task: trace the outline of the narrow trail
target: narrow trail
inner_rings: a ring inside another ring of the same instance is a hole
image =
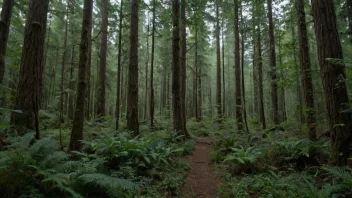
[[[217,193],[218,187],[220,181],[212,170],[211,168],[210,153],[212,149],[211,145],[212,139],[208,137],[198,137],[197,140],[197,145],[196,145],[192,155],[187,157],[187,160],[191,168],[188,175],[186,182],[182,190],[182,197],[189,198],[215,198]]]

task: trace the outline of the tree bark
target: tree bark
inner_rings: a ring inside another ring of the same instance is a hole
[[[75,46],[76,45],[72,44],[71,58],[70,77],[69,86],[70,90],[68,98],[68,111],[67,109],[68,114],[68,118],[72,120],[73,120],[74,116],[74,93],[75,81],[73,76],[74,70],[74,60],[75,50]],[[73,36],[73,31],[72,34]]]
[[[151,65],[150,84],[150,106],[150,110],[149,108],[150,114],[150,126],[153,130],[154,126],[154,108],[155,110],[154,104],[155,106],[154,97],[154,61],[155,43],[155,21],[156,15],[155,11],[156,9],[155,0],[153,0],[153,10],[152,29],[152,34],[151,59]]]
[[[64,92],[65,74],[65,68],[66,58],[67,48],[68,30],[68,18],[69,12],[68,5],[66,5],[66,14],[65,25],[65,29],[64,42],[62,59],[61,68],[61,77],[60,94],[60,124],[63,123],[64,119],[63,117],[64,99]]]
[[[243,108],[243,119],[245,127],[246,132],[249,133],[249,130],[247,120],[246,100],[245,93],[245,87],[244,72],[245,48],[245,42],[244,40],[245,36],[244,31],[243,31],[245,27],[244,28],[243,10],[242,3],[241,5],[241,43],[241,82],[242,88],[241,86],[242,92],[242,96],[243,102],[242,100]]]
[[[172,47],[173,45],[172,52],[172,93],[173,115],[173,127],[176,132],[183,135],[186,135],[185,125],[184,125],[182,117],[182,112],[181,107],[182,103],[181,88],[181,82],[180,74],[181,76],[180,51],[180,25],[179,21],[180,17],[180,5],[179,0],[172,0],[172,13],[173,17],[172,19],[173,23],[172,34]]]
[[[219,15],[219,2],[216,2],[216,27],[215,31],[216,41],[216,66],[217,70],[216,79],[216,83],[217,87],[216,92],[216,102],[217,108],[218,122],[221,122],[222,120],[222,104],[221,94],[222,96],[221,89],[221,61],[220,42],[220,34]]]
[[[148,72],[149,56],[149,40],[150,24],[149,20],[148,18],[147,37],[147,47],[146,54],[145,71],[145,90],[144,105],[143,120],[146,120],[147,116],[148,97]]]
[[[273,22],[272,5],[272,0],[267,0],[268,12],[269,28],[269,32],[270,52],[270,56],[271,76],[271,97],[273,108],[273,120],[275,125],[279,125],[278,106],[278,88],[277,84],[276,65],[276,54],[275,45],[274,26]]]
[[[36,131],[36,139],[40,138],[38,114],[41,104],[43,86],[42,79],[43,81],[44,61],[44,43],[46,30],[47,16],[49,0],[31,0],[29,6],[25,28],[24,39],[20,68],[19,79],[15,98],[14,107],[15,110],[20,110],[24,113],[13,112],[11,116],[11,125],[13,125],[19,130],[26,128]]]
[[[121,93],[121,65],[122,47],[122,31],[123,13],[123,0],[121,0],[120,4],[119,17],[119,28],[118,47],[118,59],[117,78],[117,86],[116,105],[116,124],[115,126],[117,131],[119,128],[120,111]]]
[[[98,102],[97,100],[98,105],[97,112],[98,116],[102,116],[102,117],[106,115],[105,107],[106,99],[105,92],[106,94],[106,68],[107,60],[106,62],[107,57],[107,53],[108,25],[108,13],[109,1],[107,0],[102,0],[102,13],[101,32],[100,51],[99,55],[100,55],[99,86]]]
[[[225,79],[225,46],[224,29],[224,15],[222,18],[222,23],[221,27],[222,31],[222,80],[223,84],[222,85],[223,89],[223,93],[222,100],[223,98],[222,105],[223,109],[222,112],[223,116],[225,116],[225,112],[226,108],[225,109],[226,103],[226,96]]]
[[[80,150],[82,147],[83,133],[85,108],[87,83],[87,69],[89,54],[89,48],[91,36],[92,26],[93,1],[94,0],[84,0],[83,17],[81,36],[80,51],[79,61],[78,82],[77,90],[76,105],[71,134],[69,150]]]
[[[263,65],[261,39],[261,31],[260,18],[262,17],[259,17],[258,23],[259,22],[257,30],[257,49],[258,57],[257,61],[258,67],[258,80],[259,98],[259,112],[260,122],[262,123],[262,127],[265,131],[266,127],[266,123],[264,105],[264,100],[263,81]]]
[[[313,12],[317,45],[318,51],[318,55],[326,101],[327,110],[330,130],[331,131],[332,153],[330,159],[330,163],[334,165],[346,165],[350,152],[352,137],[352,130],[351,113],[347,113],[346,110],[350,108],[345,79],[346,79],[345,65],[327,60],[327,58],[339,59],[343,59],[343,55],[337,24],[334,4],[333,0],[327,0],[323,1],[319,0],[312,0],[312,8]]]
[[[236,97],[235,102],[236,100],[236,105],[235,109],[236,113],[236,118],[238,130],[241,131],[243,130],[243,118],[242,111],[243,113],[242,101],[241,80],[241,75],[240,54],[240,49],[239,28],[239,4],[238,0],[234,0],[234,6],[235,22],[234,26],[235,44],[235,51],[234,55],[235,59],[235,76],[236,94],[235,92]]]
[[[180,80],[181,86],[181,111],[183,123],[184,124],[183,128],[186,129],[186,120],[187,122],[186,113],[186,56],[187,52],[186,29],[187,24],[186,15],[186,7],[187,5],[186,0],[181,0],[181,57],[180,68],[181,82]]]
[[[3,2],[3,6],[1,11],[0,28],[0,84],[4,83],[3,82],[4,75],[5,71],[5,58],[7,46],[9,31],[11,20],[14,2],[14,0],[4,0]]]
[[[139,18],[138,13],[138,0],[131,0],[131,11],[130,34],[130,43],[129,58],[128,81],[128,85],[127,108],[127,129],[137,135],[139,134],[138,108],[138,22]]]
[[[305,11],[304,6],[304,0],[297,0],[297,14],[298,20],[299,42],[300,60],[302,75],[303,94],[304,96],[305,106],[307,110],[306,113],[306,123],[308,127],[309,131],[308,136],[312,141],[316,140],[316,125],[315,121],[314,100],[314,92],[311,73],[311,65],[309,49],[308,33],[306,23]]]

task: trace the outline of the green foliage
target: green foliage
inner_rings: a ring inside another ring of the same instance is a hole
[[[124,189],[134,190],[138,189],[138,185],[124,179],[120,179],[98,172],[102,171],[101,167],[105,161],[96,156],[90,156],[87,154],[76,152],[76,156],[80,156],[75,161],[71,160],[72,154],[61,151],[57,142],[51,138],[46,138],[35,142],[30,134],[26,136],[16,139],[12,145],[6,151],[0,152],[0,193],[6,197],[16,197],[20,196],[25,197],[26,194],[31,194],[32,197],[41,196],[49,197],[48,196],[61,194],[63,196],[78,197],[82,197],[82,186],[88,183],[92,183],[100,187],[111,189],[115,189],[119,188]]]
[[[246,172],[251,172],[255,171],[256,167],[257,160],[263,155],[259,148],[251,147],[245,149],[242,147],[240,148],[230,148],[233,152],[227,155],[224,161],[225,162],[230,162],[234,164],[235,166],[235,173]]]
[[[273,143],[268,149],[268,155],[270,159],[273,164],[282,165],[291,163],[295,163],[297,165],[302,166],[303,169],[307,164],[311,163],[315,164],[320,162],[320,159],[327,159],[329,152],[329,142],[322,143],[320,142],[314,142],[308,139],[297,140],[293,139],[288,139],[290,140],[277,141]]]

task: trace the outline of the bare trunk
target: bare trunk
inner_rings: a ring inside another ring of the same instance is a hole
[[[218,121],[221,122],[222,120],[222,108],[221,101],[222,103],[221,94],[221,61],[220,42],[220,35],[219,16],[219,6],[217,2],[216,4],[216,28],[215,32],[216,40],[216,54],[217,65],[216,83],[217,87],[216,92],[216,103],[217,107]]]
[[[181,89],[181,81],[180,77],[181,73],[180,56],[180,25],[179,21],[180,15],[180,5],[179,0],[173,0],[172,6],[173,20],[173,26],[172,47],[173,45],[172,52],[172,93],[173,115],[173,120],[174,130],[178,133],[183,135],[188,136],[183,122],[182,115],[181,104],[182,106]]]
[[[122,31],[123,13],[123,0],[121,0],[120,4],[119,23],[119,28],[118,47],[118,59],[117,78],[117,87],[116,106],[116,115],[115,113],[116,119],[116,124],[115,126],[117,131],[119,128],[120,111],[121,93],[121,66],[122,40]]]
[[[150,84],[150,110],[149,108],[150,114],[150,125],[153,130],[154,127],[154,104],[155,106],[154,99],[154,61],[155,42],[155,16],[156,18],[155,11],[156,7],[155,2],[155,0],[153,0],[153,9],[152,34],[152,44],[151,61],[151,65]]]
[[[0,84],[4,83],[3,82],[4,75],[5,71],[5,57],[7,46],[9,31],[9,29],[11,21],[12,14],[14,2],[14,0],[4,0],[3,2],[3,6],[1,11],[0,28]]]
[[[40,138],[38,114],[41,104],[43,86],[42,79],[43,81],[44,61],[44,46],[49,0],[31,0],[28,9],[27,19],[25,27],[24,40],[19,76],[19,81],[17,87],[14,105],[14,110],[21,110],[23,113],[12,112],[11,119],[11,125],[13,125],[20,131],[25,128],[37,131],[36,132],[36,139]]]
[[[325,95],[330,131],[331,129],[332,155],[331,153],[330,163],[334,165],[346,165],[350,152],[352,137],[352,130],[351,113],[348,112],[349,106],[349,100],[345,80],[346,78],[345,65],[332,62],[326,58],[343,59],[343,55],[336,19],[335,8],[333,0],[327,0],[323,1],[319,0],[312,0],[312,5],[315,27],[316,38],[318,49],[318,55]]]
[[[301,70],[303,74],[302,79],[303,90],[304,96],[305,106],[307,110],[306,113],[306,122],[309,129],[308,137],[312,140],[316,140],[316,125],[315,121],[314,100],[314,92],[311,73],[311,63],[310,58],[309,47],[308,34],[306,24],[304,4],[304,0],[297,0],[297,9],[299,36],[300,61],[301,66]]]
[[[98,116],[105,116],[106,114],[105,106],[106,100],[106,95],[105,97],[106,91],[106,72],[107,54],[108,24],[108,13],[109,1],[107,0],[102,0],[102,13],[101,32],[100,51],[99,55],[100,55],[99,86],[99,92],[97,100],[97,112]]]
[[[243,130],[243,116],[242,114],[243,110],[242,101],[241,80],[241,75],[240,54],[240,49],[239,28],[239,4],[238,0],[234,0],[234,4],[235,4],[234,8],[235,20],[234,28],[235,44],[235,51],[234,55],[235,59],[235,73],[236,83],[235,81],[236,89],[236,93],[235,91],[236,100],[235,98],[236,104],[236,108],[235,106],[236,112],[236,119],[239,132]]]
[[[128,82],[128,86],[127,109],[127,129],[137,135],[139,134],[138,107],[138,22],[139,18],[138,13],[138,0],[131,0],[131,13],[130,42],[129,59]]]
[[[69,15],[68,5],[66,5],[66,12],[65,27],[65,31],[64,42],[62,59],[61,76],[60,96],[60,124],[64,122],[63,114],[64,102],[64,92],[65,74],[65,68],[67,48],[68,29],[68,13]]]
[[[87,83],[87,70],[89,54],[89,46],[91,37],[92,25],[93,0],[85,0],[84,2],[83,17],[81,37],[80,50],[79,61],[78,82],[77,91],[76,104],[72,128],[70,141],[69,150],[79,150],[82,148],[83,132],[84,123],[85,115],[85,104],[86,100],[85,99],[86,95]]]
[[[183,128],[186,129],[186,120],[187,122],[186,113],[186,56],[187,52],[186,29],[187,22],[186,17],[186,9],[187,3],[186,5],[186,0],[181,0],[181,53],[180,72],[180,76],[181,80],[180,84],[181,94],[181,112],[183,123],[184,124]]]
[[[276,54],[275,45],[274,26],[273,22],[272,5],[272,0],[267,0],[268,12],[269,28],[269,32],[270,52],[270,56],[271,76],[271,97],[273,108],[273,120],[275,125],[279,125],[278,106],[278,88],[277,84],[276,65]]]
[[[261,37],[261,30],[260,25],[258,25],[257,36],[257,43],[258,63],[258,75],[259,101],[259,112],[260,122],[262,123],[262,127],[265,131],[266,127],[266,123],[264,107],[264,101],[263,82],[263,61],[262,56]]]

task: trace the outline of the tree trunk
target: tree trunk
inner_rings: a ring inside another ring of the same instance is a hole
[[[194,111],[196,118],[196,119],[199,123],[200,119],[199,118],[199,114],[198,109],[199,111],[198,104],[198,72],[199,74],[198,67],[198,30],[196,26],[195,39],[195,56],[194,65],[195,69],[194,74],[194,84],[193,88],[194,98],[193,96],[194,104]]]
[[[144,105],[143,120],[146,120],[147,116],[148,97],[148,72],[149,56],[149,39],[150,23],[148,18],[147,36],[147,47],[146,54],[145,71],[145,90]]]
[[[9,29],[11,21],[12,14],[14,2],[14,0],[4,0],[3,2],[3,6],[1,11],[0,28],[0,84],[4,83],[3,82],[4,75],[5,71],[5,57],[7,46],[8,37],[9,33]]]
[[[154,104],[155,106],[154,99],[154,61],[155,42],[155,18],[156,16],[155,11],[156,9],[155,0],[153,0],[153,10],[152,29],[152,34],[151,59],[151,65],[150,84],[150,110],[149,108],[150,114],[150,126],[153,130],[154,126]]]
[[[348,15],[349,22],[348,25],[348,31],[349,35],[352,35],[352,0],[346,0]],[[349,41],[352,42],[352,40]]]
[[[308,137],[312,140],[316,140],[316,125],[315,121],[314,100],[314,92],[311,73],[311,65],[309,49],[309,45],[307,28],[306,24],[304,4],[304,0],[297,0],[297,13],[298,21],[299,41],[300,61],[302,74],[303,74],[302,78],[303,92],[305,104],[306,110],[307,108],[306,115],[306,122],[309,129]]]
[[[36,139],[40,138],[38,114],[41,104],[43,86],[42,79],[43,81],[44,59],[44,43],[46,30],[47,16],[49,0],[31,0],[29,6],[29,10],[25,27],[24,40],[20,67],[19,80],[16,92],[14,107],[15,110],[21,110],[23,113],[13,112],[11,116],[11,125],[13,125],[20,131],[24,128],[30,129],[36,131]]]
[[[260,122],[262,123],[262,127],[265,131],[266,127],[266,123],[264,107],[264,101],[263,82],[263,61],[262,56],[261,37],[261,28],[260,24],[258,24],[257,35],[257,44],[258,62],[258,79],[259,97],[259,112]],[[257,21],[260,22],[260,20]]]
[[[245,43],[244,41],[245,35],[243,30],[245,29],[244,25],[243,12],[243,8],[241,3],[241,82],[242,88],[241,86],[242,91],[243,107],[243,119],[245,127],[245,129],[249,134],[249,130],[247,120],[246,100],[245,93],[245,88],[244,71],[244,63],[245,57],[244,59],[245,53]]]
[[[180,74],[181,76],[180,51],[180,26],[179,22],[180,14],[180,5],[179,0],[172,0],[173,28],[172,47],[172,93],[173,115],[173,120],[174,130],[178,133],[186,136],[186,131],[184,123],[183,124],[181,105],[182,105],[181,86],[181,82]]]
[[[67,48],[68,30],[68,18],[69,12],[68,5],[66,5],[66,12],[65,25],[65,29],[64,42],[62,59],[61,70],[61,77],[60,94],[60,124],[63,123],[64,119],[63,117],[64,99],[64,94],[65,72],[65,68]]]
[[[106,64],[107,54],[108,24],[108,13],[109,1],[107,0],[102,0],[102,13],[101,32],[100,51],[99,55],[100,55],[99,86],[99,91],[97,104],[98,104],[97,112],[98,116],[102,116],[102,117],[106,115],[105,108],[105,101],[106,95],[105,97],[106,89]]]
[[[344,64],[340,64],[327,60],[327,58],[339,59],[343,59],[342,47],[341,46],[339,34],[337,27],[335,8],[333,0],[327,0],[323,1],[319,0],[312,0],[312,5],[315,27],[316,38],[318,49],[318,55],[325,95],[330,131],[331,131],[332,151],[330,163],[334,165],[345,165],[349,156],[352,138],[352,130],[351,113],[346,112],[349,107],[349,100],[345,81],[346,77],[345,66]]]
[[[72,126],[71,137],[70,141],[69,150],[80,150],[82,147],[83,134],[85,107],[85,101],[87,85],[87,71],[89,47],[91,37],[92,25],[93,0],[84,0],[83,17],[81,36],[80,51],[79,60],[78,83],[77,90],[76,105],[74,117]]]
[[[234,55],[235,59],[235,73],[236,83],[235,81],[236,89],[236,94],[235,92],[236,97],[235,102],[236,100],[236,107],[235,107],[238,130],[241,131],[243,130],[243,118],[242,111],[243,113],[242,105],[242,101],[241,80],[241,75],[240,54],[240,49],[239,28],[239,4],[238,0],[234,0],[234,6],[235,22],[234,26],[235,44],[235,51]]]
[[[276,65],[276,54],[275,45],[274,26],[273,22],[272,5],[272,0],[267,0],[268,12],[269,28],[269,32],[270,52],[270,65],[272,70],[271,71],[271,97],[273,108],[273,120],[275,125],[279,125],[278,106],[278,88],[277,84]]]
[[[68,115],[69,119],[73,120],[74,114],[74,90],[73,92],[75,85],[75,81],[73,76],[74,70],[74,60],[75,50],[75,46],[76,45],[72,44],[72,49],[71,54],[72,52],[71,59],[70,77],[69,86],[70,90],[68,100]]]
[[[186,9],[187,3],[186,5],[186,0],[181,0],[181,54],[180,71],[181,83],[180,87],[181,91],[181,111],[183,123],[184,124],[183,128],[186,129],[186,120],[187,122],[186,113],[186,56],[187,52],[186,29],[187,24],[186,15]]]
[[[296,45],[297,47],[296,41],[296,37],[294,25],[292,25],[292,32],[293,44],[294,48],[293,53],[295,68],[297,72],[296,87],[297,97],[297,101],[298,105],[297,106],[297,111],[298,113],[297,117],[300,123],[304,123],[303,107],[301,86],[300,79],[300,75],[301,73],[298,67],[297,58]],[[308,53],[309,53],[309,49],[308,49]],[[307,46],[308,48],[309,48],[309,46]],[[307,45],[309,45],[308,43]],[[309,60],[310,61],[310,57]],[[310,64],[310,62],[308,63]]]
[[[217,66],[216,83],[217,87],[216,92],[216,103],[217,107],[218,121],[221,122],[222,120],[222,107],[221,102],[222,104],[221,93],[221,61],[220,42],[220,35],[219,16],[219,2],[216,2],[216,27],[215,31],[216,41],[216,54]]]
[[[128,87],[127,110],[127,129],[137,135],[139,134],[138,107],[138,22],[139,18],[138,13],[138,0],[131,0],[131,11],[130,34],[130,42],[129,59],[128,82]]]
[[[222,83],[223,91],[223,98],[222,105],[223,109],[222,112],[223,116],[225,116],[225,112],[226,108],[225,109],[226,103],[226,96],[225,79],[225,49],[224,32],[224,15],[222,18],[222,23],[221,27],[222,31],[222,79],[223,85]]]
[[[121,92],[121,66],[122,40],[122,34],[123,10],[123,0],[121,0],[120,4],[119,17],[119,28],[118,47],[118,59],[117,78],[117,87],[116,106],[116,127],[115,125],[117,131],[119,128],[120,110]]]

